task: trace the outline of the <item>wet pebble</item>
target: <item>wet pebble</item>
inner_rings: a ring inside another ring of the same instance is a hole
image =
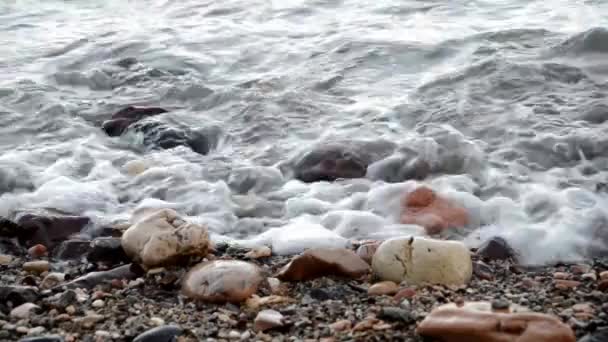
[[[167,342],[176,340],[177,337],[183,335],[183,329],[178,326],[172,325],[166,325],[151,329],[137,336],[132,342]]]

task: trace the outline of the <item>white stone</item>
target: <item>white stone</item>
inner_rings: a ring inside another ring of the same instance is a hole
[[[209,243],[207,229],[203,226],[187,222],[180,218],[173,209],[160,209],[143,215],[139,213],[135,215],[136,219],[133,225],[126,230],[122,237],[122,246],[128,256],[136,262],[146,267],[150,268],[169,264],[180,256],[188,256],[192,255],[203,256],[207,254]]]
[[[64,281],[65,279],[65,274],[61,273],[53,272],[47,275],[43,280],[40,285],[41,290],[42,289],[49,289],[58,285]]]
[[[40,335],[46,331],[46,329],[45,328],[41,326],[37,326],[29,329],[28,330],[27,334],[30,335]]]
[[[372,259],[372,267],[374,272],[380,279],[393,281],[397,283],[404,281],[411,285],[424,284],[461,285],[466,284],[470,281],[472,274],[472,264],[470,252],[462,242],[438,240],[415,237],[389,239],[382,243],[378,248]]]
[[[99,299],[98,299],[94,301],[93,300],[92,306],[95,308],[102,308],[105,304],[103,300]]]
[[[150,325],[155,326],[161,326],[165,324],[165,322],[162,318],[158,317],[153,317],[151,318],[150,319]]]
[[[29,317],[34,310],[40,309],[41,308],[37,305],[32,303],[25,303],[11,310],[10,315],[11,318],[24,319]]]

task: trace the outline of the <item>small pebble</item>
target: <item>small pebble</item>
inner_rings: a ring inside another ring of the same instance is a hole
[[[107,331],[103,330],[98,330],[95,332],[95,336],[96,336],[104,338],[111,338],[111,333]]]
[[[228,338],[231,339],[240,339],[241,335],[238,331],[232,330],[231,330],[228,335]]]
[[[37,305],[32,303],[25,303],[11,310],[10,315],[10,317],[18,319],[22,319],[29,318],[33,311],[40,309],[41,308]]]
[[[604,271],[599,274],[601,280],[608,280],[608,271]]]
[[[49,271],[50,267],[50,265],[48,261],[42,260],[38,260],[40,261],[32,261],[24,263],[22,267],[25,271],[27,271],[31,273],[41,274],[41,273]]]
[[[0,265],[8,265],[12,262],[13,258],[12,256],[3,254],[0,254]]]
[[[165,324],[165,322],[162,318],[158,317],[152,317],[150,320],[150,325],[155,326],[161,326]]]
[[[581,276],[582,279],[587,280],[596,281],[597,279],[597,275],[594,273],[586,273]]]
[[[71,315],[75,314],[76,310],[74,306],[73,305],[69,305],[69,306],[65,308],[66,313],[70,314]]]
[[[560,279],[564,280],[569,278],[569,274],[564,272],[555,272],[553,275],[554,279]]]
[[[41,326],[36,326],[38,327],[30,328],[27,333],[29,335],[39,335],[45,332],[46,330],[45,328]]]
[[[38,244],[28,249],[28,254],[33,258],[39,258],[47,255],[48,251],[46,247],[45,246],[41,244]]]
[[[399,289],[398,285],[395,283],[391,281],[385,281],[377,283],[376,283],[370,286],[368,290],[368,295],[372,296],[393,295],[397,293]]]
[[[96,299],[98,300],[93,301],[92,306],[95,308],[102,308],[105,304],[106,303],[102,300],[100,299]]]
[[[16,328],[16,332],[22,334],[26,334],[30,331],[29,330],[27,327],[23,326],[19,326]]]
[[[65,279],[65,275],[66,274],[53,272],[46,275],[46,276],[41,283],[40,286],[41,289],[50,289],[58,285],[64,281]]]

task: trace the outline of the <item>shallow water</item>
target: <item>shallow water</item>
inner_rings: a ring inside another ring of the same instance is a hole
[[[507,238],[530,264],[581,257],[608,220],[605,195],[593,192],[597,183],[608,180],[607,89],[608,3],[601,1],[388,1],[228,1],[170,0],[43,1],[18,0],[0,3],[0,194],[0,216],[24,208],[50,207],[93,217],[97,225],[129,218],[132,209],[149,206],[170,207],[209,226],[217,240],[236,239],[244,243],[266,243],[286,254],[314,244],[343,245],[348,239],[377,238],[420,233],[418,227],[397,225],[399,196],[416,185],[412,182],[393,184],[363,179],[329,183],[304,184],[290,179],[288,162],[320,141],[351,139],[364,142],[368,150],[383,147],[414,150],[433,166],[433,176],[422,181],[468,207],[474,222],[462,235],[471,244],[496,233]],[[144,148],[138,135],[108,138],[100,128],[101,122],[125,105],[153,105],[172,110],[161,119],[180,125],[207,129],[217,145],[207,157],[182,148],[161,151]],[[130,60],[130,68],[119,66]]]

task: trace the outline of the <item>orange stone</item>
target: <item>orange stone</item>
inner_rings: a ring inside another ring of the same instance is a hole
[[[576,342],[575,336],[571,328],[552,316],[535,313],[505,313],[487,312],[455,308],[439,308],[432,311],[417,327],[416,332],[421,336],[446,342]]]
[[[302,254],[293,258],[289,264],[282,268],[277,276],[278,279],[285,281],[304,281],[326,276],[335,276],[349,278],[358,278],[366,274],[370,271],[370,266],[354,252],[346,249],[317,248],[308,250]]]
[[[401,204],[402,208],[401,217],[401,223],[406,224],[415,224],[424,227],[429,234],[436,234],[448,228],[457,228],[466,226],[469,221],[468,213],[466,209],[440,196],[428,187],[422,186],[407,194],[402,200]]]

